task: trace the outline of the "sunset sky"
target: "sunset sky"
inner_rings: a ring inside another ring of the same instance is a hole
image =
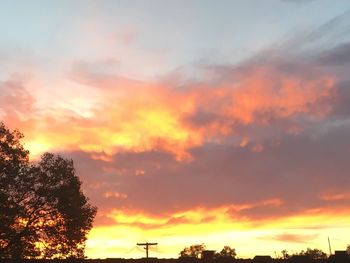
[[[260,254],[279,256],[282,249],[297,252],[308,247],[321,249],[328,253],[328,236],[333,250],[344,250],[350,239],[350,0],[123,0],[30,0],[0,0],[0,118],[10,129],[19,129],[25,136],[23,143],[31,152],[31,160],[36,161],[44,151],[59,153],[73,160],[85,193],[99,210],[87,242],[86,255],[90,258],[125,257],[143,258],[145,252],[136,246],[137,242],[159,242],[158,246],[150,252],[150,257],[175,257],[187,245],[205,243],[208,249],[220,250],[225,244],[236,248],[237,256],[245,258]]]

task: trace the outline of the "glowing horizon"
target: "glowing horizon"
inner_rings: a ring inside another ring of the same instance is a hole
[[[226,244],[236,249],[238,257],[245,258],[260,254],[279,255],[284,248],[294,253],[309,248],[319,248],[328,253],[328,236],[334,250],[344,250],[349,243],[350,215],[349,167],[350,141],[350,80],[347,72],[350,65],[350,39],[347,33],[350,23],[350,3],[341,0],[335,5],[326,0],[312,1],[272,0],[268,3],[248,1],[190,1],[186,2],[153,0],[147,1],[47,1],[36,0],[27,3],[8,1],[0,4],[0,26],[2,30],[0,50],[0,120],[12,129],[17,129],[24,133],[23,143],[31,153],[31,160],[36,161],[44,151],[55,152],[73,160],[85,193],[99,209],[85,251],[88,258],[126,257],[143,257],[143,251],[135,249],[136,242],[159,242],[158,248],[150,254],[159,257],[176,257],[184,247],[203,243],[210,249],[219,250]]]

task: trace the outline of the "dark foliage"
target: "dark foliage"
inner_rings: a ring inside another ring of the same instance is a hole
[[[299,255],[303,256],[307,256],[312,259],[325,259],[327,258],[327,254],[321,250],[319,249],[314,248],[316,249],[307,248],[307,249],[305,252],[304,250],[299,253]]]
[[[195,244],[197,245],[192,245],[189,247],[185,247],[180,253],[180,258],[184,258],[188,257],[193,258],[200,258],[202,254],[202,253],[206,248],[207,247],[203,244]]]
[[[29,152],[24,149],[20,141],[23,136],[20,132],[7,129],[4,124],[0,122],[0,246],[0,258],[9,259],[34,258],[83,258],[87,232],[92,228],[93,219],[96,213],[96,208],[90,205],[81,190],[81,183],[75,172],[72,160],[65,159],[58,155],[47,153],[41,156],[41,160],[35,164],[28,162]]]
[[[180,258],[197,258],[197,259],[201,258],[203,253],[206,249],[206,248],[205,244],[198,244],[194,245],[189,246],[191,247],[186,247],[178,254],[180,254]],[[236,253],[235,249],[230,247],[231,246],[224,246],[222,250],[219,252],[214,253],[213,255],[215,259],[233,259],[236,257]]]
[[[236,253],[235,249],[230,247],[231,246],[224,246],[222,250],[214,255],[216,256],[214,257],[219,258],[233,258],[233,260],[236,256]]]

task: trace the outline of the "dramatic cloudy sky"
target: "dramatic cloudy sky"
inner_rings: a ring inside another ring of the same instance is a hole
[[[0,4],[0,118],[12,129],[17,128],[25,134],[24,143],[31,152],[33,162],[45,151],[56,152],[73,159],[85,193],[99,209],[87,246],[87,257],[142,257],[143,251],[135,247],[136,242],[151,241],[160,243],[150,255],[161,257],[176,257],[181,249],[192,244],[205,243],[209,249],[221,249],[225,244],[234,247],[241,258],[260,254],[278,255],[283,248],[293,252],[315,246],[328,252],[328,236],[334,249],[343,250],[350,241],[350,23],[350,2],[346,0],[263,0],[185,0],[102,0],[12,1],[2,0]]]

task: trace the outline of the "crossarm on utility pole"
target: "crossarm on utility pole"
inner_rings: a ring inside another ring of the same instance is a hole
[[[150,257],[148,255],[149,247],[151,246],[158,245],[158,243],[151,243],[147,242],[145,243],[137,243],[138,246],[144,246],[144,248],[146,251],[146,258]]]

